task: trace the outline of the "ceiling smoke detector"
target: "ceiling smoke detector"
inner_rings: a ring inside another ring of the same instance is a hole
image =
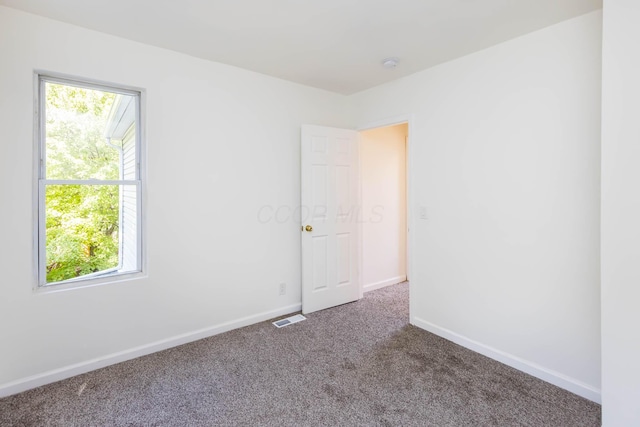
[[[382,60],[382,64],[384,68],[391,69],[397,67],[399,61],[398,58],[392,57],[391,58],[387,58]]]

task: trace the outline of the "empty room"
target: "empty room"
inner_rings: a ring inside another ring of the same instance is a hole
[[[0,0],[0,422],[1,426],[182,425],[607,426],[640,426],[640,309],[640,167],[640,79],[640,3],[635,0],[330,0],[318,3],[284,1]]]

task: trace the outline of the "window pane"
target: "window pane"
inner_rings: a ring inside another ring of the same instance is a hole
[[[120,229],[121,242],[120,249],[121,253],[120,257],[121,261],[119,272],[123,273],[127,272],[140,271],[138,256],[139,251],[138,238],[138,195],[139,187],[135,185],[121,185],[121,201],[120,205],[122,210],[121,217]]]
[[[45,82],[45,125],[46,179],[134,179],[136,175],[124,178],[123,155],[128,140],[130,146],[127,160],[135,166],[135,97],[100,90],[83,88],[51,82]]]
[[[40,76],[40,80],[39,121],[43,126],[41,135],[39,159],[43,161],[39,174],[40,182],[39,228],[40,234],[38,251],[40,279],[42,285],[141,271],[141,255],[139,238],[140,220],[139,204],[141,187],[139,172],[137,121],[139,114],[139,93],[127,90],[59,80],[55,77]],[[88,181],[112,181],[107,183],[83,182]]]
[[[118,268],[120,264],[120,238],[122,198],[125,191],[118,185],[47,185],[45,190],[46,214],[46,275],[48,283],[61,281]]]

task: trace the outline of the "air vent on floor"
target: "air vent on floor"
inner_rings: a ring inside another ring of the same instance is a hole
[[[293,316],[273,322],[274,325],[278,328],[279,328],[296,323],[307,319],[302,314],[298,314]]]

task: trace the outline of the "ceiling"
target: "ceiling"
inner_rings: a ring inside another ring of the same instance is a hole
[[[232,65],[306,85],[344,94],[351,94],[424,69],[602,7],[603,0],[251,0],[1,0],[0,4],[91,29],[202,58]],[[395,69],[383,69],[381,61],[388,57],[398,57],[399,63]]]

